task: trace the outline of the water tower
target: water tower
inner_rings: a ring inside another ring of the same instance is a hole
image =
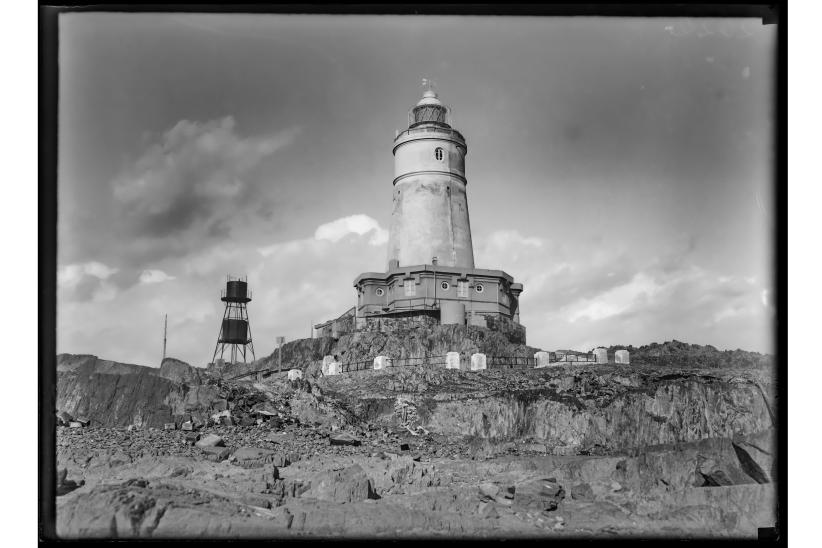
[[[215,362],[218,357],[222,360],[227,346],[230,347],[230,363],[237,363],[239,356],[246,364],[246,347],[250,349],[253,361],[255,357],[246,304],[251,301],[251,293],[248,289],[247,279],[226,276],[226,289],[221,292],[221,300],[226,303],[225,310],[212,362]]]

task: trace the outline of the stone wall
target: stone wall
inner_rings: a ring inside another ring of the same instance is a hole
[[[497,314],[476,314],[473,316],[479,316],[485,319],[486,327],[494,331],[503,333],[512,343],[521,344],[526,344],[526,328],[522,325],[505,316]]]
[[[330,337],[337,338],[343,334],[351,332],[355,330],[355,308],[352,307],[336,319],[326,322],[315,327],[315,337],[319,338],[324,337]]]
[[[432,314],[423,314],[416,313],[401,316],[357,318],[356,331],[362,331],[377,332],[391,334],[405,331],[416,328],[432,328],[438,324],[437,318]]]

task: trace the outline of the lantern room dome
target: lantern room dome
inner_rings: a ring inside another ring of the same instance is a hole
[[[429,89],[424,92],[422,99],[418,102],[416,106],[431,105],[443,106],[437,95],[437,93]]]

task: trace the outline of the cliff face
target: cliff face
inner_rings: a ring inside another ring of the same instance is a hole
[[[162,427],[164,423],[179,422],[190,417],[203,421],[210,415],[213,405],[219,405],[218,388],[211,385],[200,384],[205,377],[202,371],[177,360],[167,359],[160,369],[99,359],[94,356],[75,356],[63,354],[58,356],[57,391],[57,409],[78,417],[87,417],[96,424],[104,426],[125,426],[130,425]]]
[[[414,422],[432,432],[446,436],[474,436],[499,440],[531,439],[547,445],[557,454],[575,454],[579,452],[622,452],[648,446],[755,434],[772,428],[770,385],[767,376],[748,371],[732,371],[721,374],[706,371],[670,372],[654,369],[612,365],[577,369],[561,367],[532,370],[493,370],[470,372],[407,368],[396,371],[360,373],[323,378],[319,383],[325,396],[345,402],[352,415],[383,423],[396,423],[395,402],[402,400],[403,406],[413,408]]]

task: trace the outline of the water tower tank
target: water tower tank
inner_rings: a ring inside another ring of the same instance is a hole
[[[221,300],[228,302],[246,303],[252,301],[248,291],[248,285],[246,281],[242,280],[229,280],[226,284],[226,288],[225,293]]]
[[[243,319],[228,318],[223,320],[222,325],[222,335],[219,342],[229,344],[246,344],[248,341],[248,322]]]

